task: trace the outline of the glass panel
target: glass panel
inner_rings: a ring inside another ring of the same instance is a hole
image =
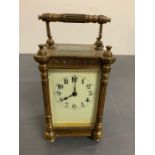
[[[74,70],[68,69],[61,70],[63,69],[52,69],[50,70],[49,71],[49,81],[50,95],[53,120],[53,125],[56,126],[79,126],[77,125],[84,126],[89,126],[94,124],[96,119],[96,113],[97,109],[98,99],[100,80],[100,71],[98,70],[82,70],[78,69]]]

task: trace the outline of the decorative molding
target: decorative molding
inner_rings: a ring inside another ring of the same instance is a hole
[[[100,64],[100,60],[99,59],[85,58],[81,58],[77,57],[79,58],[72,57],[68,58],[70,57],[63,57],[59,58],[51,58],[48,63],[48,67],[52,68],[55,67],[60,67],[65,68],[65,67],[69,68],[68,67],[72,68],[74,67],[78,67],[78,68],[83,66],[84,67],[96,67],[98,66],[99,68]]]

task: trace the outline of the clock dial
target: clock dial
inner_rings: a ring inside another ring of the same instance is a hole
[[[98,103],[98,99],[100,80],[100,71],[98,70],[93,70],[75,69],[77,70],[69,69],[51,69],[48,76],[49,80],[50,97],[53,125],[56,126],[76,126],[80,125],[88,126],[94,124],[96,120],[96,115]]]
[[[94,86],[92,82],[85,77],[81,76],[75,74],[75,75],[68,76],[63,78],[57,82],[55,88],[54,92],[57,102],[63,107],[67,109],[78,110],[76,109],[84,108],[90,104],[92,104],[93,99],[93,95],[95,94]]]

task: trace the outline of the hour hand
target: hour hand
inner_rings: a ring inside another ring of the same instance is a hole
[[[60,101],[62,101],[66,100],[70,97],[74,95],[72,94],[68,96],[60,99]]]

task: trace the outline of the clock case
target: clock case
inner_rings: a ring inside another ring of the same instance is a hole
[[[103,24],[111,21],[111,19],[103,15],[95,15],[73,14],[56,14],[46,13],[39,16],[38,18],[45,22],[46,24],[47,35],[48,39],[47,38],[46,44],[40,44],[38,54],[34,55],[34,59],[39,63],[39,68],[41,75],[42,87],[44,103],[45,115],[45,126],[46,124],[45,133],[45,138],[50,141],[54,141],[56,137],[61,136],[86,136],[90,137],[94,140],[98,141],[102,138],[103,134],[103,125],[102,121],[103,117],[104,106],[109,75],[111,66],[115,61],[116,59],[113,55],[111,51],[112,46],[106,46],[105,50],[101,40],[102,36],[102,28]],[[50,69],[99,69],[101,73],[100,89],[99,94],[98,105],[96,117],[96,122],[94,126],[86,127],[81,126],[73,127],[66,127],[68,126],[60,127],[54,127],[52,123],[52,116],[51,109],[50,96],[49,87],[48,70]],[[50,28],[50,22],[58,22],[81,23],[88,23],[90,22],[99,24],[99,34],[96,41],[93,45],[83,45],[61,44],[55,44],[52,38]]]

